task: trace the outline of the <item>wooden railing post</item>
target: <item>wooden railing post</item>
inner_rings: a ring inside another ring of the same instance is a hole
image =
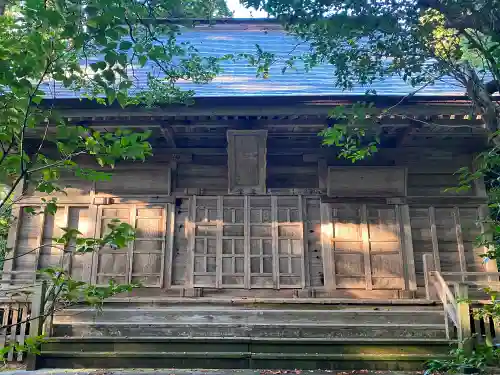
[[[423,255],[424,280],[425,284],[426,299],[430,300],[432,299],[436,299],[431,290],[431,282],[430,277],[431,277],[430,273],[436,270],[435,268],[435,264],[434,257],[432,253],[427,253]]]
[[[463,283],[459,283],[457,289],[457,297],[459,301],[457,308],[459,326],[458,324],[458,333],[459,347],[465,350],[466,354],[471,354],[473,349],[472,332],[470,318],[470,306],[468,301],[468,285]]]
[[[34,291],[31,302],[30,323],[29,336],[32,337],[40,336],[43,332],[43,325],[45,317],[45,304],[46,300],[47,284],[45,280],[38,285],[34,286]],[[27,357],[27,361],[26,365],[28,371],[37,370],[37,365],[38,355],[34,353],[29,353]]]

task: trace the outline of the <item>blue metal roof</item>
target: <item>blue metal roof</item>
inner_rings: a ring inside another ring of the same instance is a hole
[[[209,84],[198,85],[190,82],[178,82],[178,88],[194,90],[197,97],[260,96],[329,95],[364,95],[368,89],[375,90],[378,95],[404,96],[415,90],[397,77],[388,78],[377,82],[367,87],[356,87],[348,91],[335,87],[333,72],[335,68],[331,65],[324,65],[313,68],[310,72],[289,70],[282,74],[283,64],[277,64],[271,67],[269,79],[260,78],[255,75],[256,68],[249,65],[243,61],[222,63],[223,72]],[[236,28],[234,24],[230,25],[203,26],[187,29],[179,36],[178,41],[188,41],[198,49],[203,56],[221,56],[226,54],[255,53],[257,43],[263,51],[270,52],[286,60],[290,55],[292,50],[294,55],[308,51],[308,46],[303,43],[298,45],[298,40],[294,37],[277,28],[275,23],[268,25],[261,23],[252,25],[245,21]],[[446,78],[418,92],[418,95],[437,96],[452,96],[464,94],[464,90],[452,78]],[[135,73],[140,85],[146,82],[147,73],[155,70],[152,66],[148,65],[142,68],[135,68]],[[57,98],[74,98],[77,94],[56,86]],[[54,86],[47,84],[46,90],[50,92],[50,86]]]

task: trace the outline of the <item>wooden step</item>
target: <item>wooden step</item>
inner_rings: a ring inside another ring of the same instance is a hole
[[[136,296],[132,297],[113,297],[106,299],[105,306],[118,306],[122,307],[143,305],[166,306],[230,306],[233,308],[239,306],[253,306],[260,308],[283,306],[292,306],[299,309],[306,308],[312,308],[316,309],[322,307],[329,309],[344,308],[348,306],[365,306],[369,308],[375,306],[388,308],[393,307],[397,308],[407,306],[418,309],[427,308],[439,308],[439,304],[434,301],[426,299],[370,299],[348,298],[275,298],[253,297],[193,297],[189,298],[181,297],[151,297]]]
[[[443,310],[416,311],[408,308],[402,309],[387,309],[383,308],[365,309],[352,308],[324,310],[270,309],[231,309],[219,307],[194,306],[181,308],[105,308],[101,311],[94,311],[83,308],[68,309],[55,315],[54,324],[69,324],[89,322],[109,324],[118,323],[133,323],[152,324],[161,323],[196,324],[213,323],[226,324],[230,323],[239,324],[279,324],[285,322],[290,324],[331,323],[348,325],[361,323],[368,324],[444,324],[444,315]]]
[[[350,325],[343,323],[303,323],[297,324],[293,323],[265,324],[207,323],[185,324],[174,322],[155,322],[141,323],[113,322],[107,323],[75,322],[76,323],[53,324],[54,335],[58,337],[68,336],[79,337],[105,336],[124,337],[158,336],[181,337],[262,337],[315,338],[368,337],[374,338],[407,337],[432,338],[445,338],[445,324],[376,324],[354,323]]]

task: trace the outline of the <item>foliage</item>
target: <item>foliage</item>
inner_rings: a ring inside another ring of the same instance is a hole
[[[43,335],[38,335],[40,336],[26,337],[24,343],[14,342],[10,342],[3,346],[0,350],[0,358],[5,364],[8,353],[12,351],[12,353],[17,354],[25,353],[40,354],[40,345],[48,339]]]
[[[4,259],[8,251],[7,244],[7,239],[9,230],[12,223],[12,215],[10,209],[7,208],[0,213],[0,269],[4,269],[3,268]]]
[[[462,349],[455,349],[450,352],[450,359],[446,360],[432,360],[427,363],[427,369],[423,375],[442,374],[460,374],[467,373],[465,369],[473,369],[478,370],[483,373],[491,366],[498,366],[500,363],[500,349],[498,348],[485,345],[478,345],[470,356]]]
[[[225,0],[191,0],[187,1],[183,0],[184,1],[178,1],[178,4],[174,11],[165,16],[169,18],[195,18],[202,19],[225,18],[232,17],[233,13],[229,9]]]
[[[487,178],[492,216],[481,221],[482,231],[476,242],[476,246],[485,246],[484,262],[500,257],[500,105],[492,95],[500,91],[500,0],[402,0],[398,1],[382,0],[323,1],[307,0],[296,1],[278,0],[241,0],[246,6],[264,10],[281,20],[287,30],[310,45],[309,51],[299,57],[293,56],[285,64],[285,70],[300,61],[305,69],[309,70],[320,64],[329,63],[333,65],[333,78],[338,87],[348,90],[356,86],[364,86],[394,75],[416,88],[406,98],[416,94],[427,86],[446,77],[452,77],[462,86],[473,106],[472,111],[481,114],[493,146],[477,158],[477,169],[465,167],[458,171],[459,185],[454,190],[462,191],[470,188],[477,179]],[[377,149],[377,123],[372,121],[371,128],[365,126],[364,113],[369,114],[372,110],[358,103],[352,108],[339,108],[333,117],[337,122],[320,133],[323,138],[323,144],[340,148],[337,155],[355,162],[371,156]],[[431,361],[428,373],[447,371],[456,372],[466,366],[483,368],[486,364],[499,363],[499,350],[485,347],[477,348],[472,357],[460,350],[454,352],[452,361]],[[500,318],[497,294],[487,289],[493,302],[479,311],[485,317]],[[379,111],[379,115],[405,116],[393,111],[405,98],[396,105]],[[366,94],[377,95],[372,89]]]
[[[152,106],[167,103],[185,103],[192,98],[193,92],[182,92],[175,84],[181,79],[199,83],[209,82],[221,71],[220,62],[226,58],[203,57],[191,43],[176,41],[182,26],[161,19],[162,17],[183,16],[195,17],[230,16],[224,2],[220,0],[201,1],[159,0],[151,1],[119,0],[15,0],[8,3],[0,17],[0,183],[8,188],[0,203],[0,242],[0,250],[5,247],[6,234],[12,220],[12,206],[25,196],[35,192],[43,196],[38,204],[25,208],[23,215],[54,215],[60,207],[59,198],[65,194],[65,180],[68,175],[93,182],[111,179],[113,175],[102,170],[112,170],[116,163],[127,161],[143,161],[153,153],[148,140],[150,132],[130,129],[100,130],[89,124],[72,122],[55,108],[54,101],[63,92],[104,105],[143,105]],[[101,238],[87,238],[75,228],[63,228],[63,235],[53,241],[53,247],[62,252],[60,263],[40,271],[38,278],[50,281],[47,297],[51,302],[39,318],[44,320],[58,309],[76,303],[85,303],[98,307],[105,298],[130,290],[138,285],[124,284],[92,285],[72,278],[65,266],[67,258],[110,247],[118,249],[126,248],[135,237],[134,228],[117,220],[110,223],[106,234]],[[33,351],[43,341],[43,337],[31,337],[22,348],[11,342],[9,351]],[[135,75],[136,67],[149,67],[147,82],[138,82]],[[6,255],[5,260],[19,257],[38,250],[34,247],[23,254]]]
[[[487,319],[492,318],[495,324],[500,324],[500,305],[499,292],[486,287],[485,291],[490,295],[491,303],[483,305],[482,308],[476,310],[474,318],[477,320],[482,319]]]
[[[490,217],[482,219],[481,223],[483,230],[477,238],[475,246],[487,248],[487,252],[480,255],[487,261],[494,259],[499,259],[500,255],[500,158],[500,148],[496,145],[477,155],[474,161],[475,167],[473,171],[470,167],[462,167],[456,173],[458,180],[458,186],[450,189],[457,192],[466,191],[472,188],[474,183],[478,180],[484,179],[487,185],[489,199]]]
[[[500,106],[491,96],[500,89],[500,0],[481,0],[474,2],[466,0],[414,0],[388,1],[355,0],[346,2],[341,0],[322,1],[304,0],[291,2],[286,0],[242,0],[246,6],[262,9],[282,21],[287,30],[309,45],[309,51],[301,56],[291,56],[284,64],[284,70],[300,61],[305,69],[309,70],[320,64],[329,63],[333,65],[333,76],[336,86],[347,90],[359,85],[366,86],[376,81],[392,76],[397,76],[416,88],[408,97],[446,76],[452,76],[464,89],[477,111],[481,114],[494,142],[499,143],[497,130],[500,130]],[[327,143],[338,145],[336,140],[342,136],[334,129],[323,134],[334,138]],[[367,90],[370,95],[377,94],[372,90]],[[393,107],[385,112],[390,114]]]
[[[457,78],[462,82],[465,66],[458,66],[461,62],[475,60],[498,80],[498,67],[492,63],[500,57],[500,38],[498,22],[493,21],[500,19],[498,0],[483,0],[473,3],[463,0],[444,1],[440,0],[424,0],[380,1],[356,0],[348,2],[337,0],[322,2],[307,0],[292,2],[281,0],[243,0],[246,6],[263,9],[283,22],[287,29],[310,43],[312,49],[304,56],[310,67],[325,62],[334,64],[336,82],[340,87],[349,88],[356,84],[368,84],[385,77],[396,74],[414,85],[438,78],[442,74],[457,73]]]
[[[330,146],[335,146],[339,148],[338,156],[352,161],[353,163],[372,156],[378,150],[377,146],[379,142],[379,137],[368,137],[366,128],[362,126],[365,121],[365,117],[373,112],[373,103],[356,103],[348,109],[344,106],[337,106],[330,112],[329,116],[335,123],[321,131],[319,134],[323,139],[323,145]]]

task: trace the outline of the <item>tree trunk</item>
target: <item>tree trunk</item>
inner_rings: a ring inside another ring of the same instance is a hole
[[[484,84],[475,71],[469,64],[465,64],[465,71],[468,77],[466,88],[469,97],[476,108],[482,116],[486,128],[490,134],[493,142],[496,146],[500,146],[500,137],[496,134],[500,129],[500,105],[494,101],[491,95]]]

